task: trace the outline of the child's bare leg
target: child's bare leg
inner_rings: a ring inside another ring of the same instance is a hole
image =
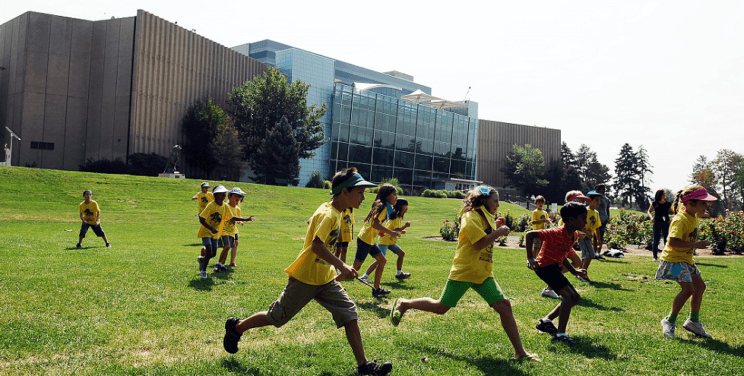
[[[693,283],[689,282],[678,282],[681,288],[681,290],[676,296],[673,302],[672,309],[672,314],[678,314],[684,306],[689,298],[693,296],[694,290]],[[702,295],[700,298],[700,303],[702,300]]]
[[[582,268],[588,270],[590,264],[592,260],[592,258],[588,258],[583,260],[582,261]]]
[[[237,250],[237,241],[236,239],[236,243],[235,247],[232,247],[231,250],[231,258],[230,265],[234,265],[235,263],[236,256]]]
[[[411,300],[400,298],[396,307],[397,310],[401,312],[401,316],[409,309],[414,309],[437,314],[442,315],[446,313],[451,308],[442,304],[439,300],[435,300],[429,297],[422,298],[412,299]]]
[[[397,270],[402,270],[403,263],[405,255],[405,253],[402,249],[398,251],[397,256]]]
[[[203,246],[201,249],[201,255],[202,257],[206,257],[206,248]]]
[[[557,316],[559,318],[558,333],[565,333],[570,314],[572,307],[580,301],[580,296],[576,290],[570,285],[563,287],[559,292],[557,293],[563,297],[562,301],[547,317],[552,320]]]
[[[383,271],[386,263],[386,258],[382,254],[378,254],[375,258],[378,265],[377,269],[375,273],[375,278],[374,285],[376,289],[379,289]]]
[[[109,242],[106,236],[104,236],[102,237],[105,243],[108,244]]]
[[[375,271],[379,264],[376,259],[368,268],[365,274],[367,275],[371,275],[372,272]]]
[[[520,358],[528,355],[522,344],[517,325],[513,315],[511,304],[508,299],[502,299],[491,306],[500,316],[502,325],[515,351],[515,358]]]
[[[250,329],[271,325],[267,319],[267,311],[263,311],[254,314],[246,319],[239,321],[236,326],[236,330],[241,334],[246,331]]]
[[[216,249],[215,249],[210,245],[202,248],[204,251],[204,257],[202,263],[202,271],[206,271],[206,269],[208,265],[210,259],[216,255]]]
[[[345,332],[346,336],[354,355],[358,365],[359,366],[363,365],[367,360],[364,349],[361,335],[357,320],[353,320],[344,324]]]
[[[336,256],[343,262],[346,263],[347,249],[349,248],[345,247],[341,247],[340,250],[340,255]]]
[[[223,249],[220,255],[219,259],[219,263],[223,264],[224,265],[226,261],[228,253],[230,249],[230,245],[226,245]]]
[[[692,284],[694,290],[690,301],[691,305],[691,312],[700,312],[702,301],[703,295],[706,289],[706,285],[700,276],[692,277]]]
[[[84,238],[85,237],[81,236],[79,238],[78,244],[81,244]]]

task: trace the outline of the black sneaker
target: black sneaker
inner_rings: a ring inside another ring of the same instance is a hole
[[[379,288],[377,289],[373,289],[372,292],[373,297],[378,298],[382,296],[385,296],[391,293],[391,290],[390,290],[383,288]]]
[[[225,323],[225,328],[226,332],[223,341],[223,346],[226,351],[231,354],[234,354],[238,352],[238,343],[242,335],[236,330],[236,326],[239,320],[231,316]]]
[[[220,264],[220,271],[228,271],[229,269],[228,267],[223,264]]]
[[[112,247],[110,243],[106,243],[106,247],[109,248],[111,248]]]
[[[78,243],[77,245],[76,243],[76,248],[79,249],[83,248],[82,247],[80,243]]]
[[[220,268],[219,264],[215,264],[214,268],[213,269],[215,273],[217,273],[223,270]]]
[[[544,318],[540,318],[535,328],[541,331],[552,335],[556,335],[558,332],[558,330],[552,322],[552,321]]]
[[[568,336],[564,334],[560,336],[554,335],[552,339],[552,342],[561,342],[567,345],[572,347],[575,346],[575,340]]]
[[[358,367],[358,373],[361,375],[386,375],[391,372],[393,367],[390,362],[386,362],[382,364],[378,364],[373,361],[368,361],[362,365]]]

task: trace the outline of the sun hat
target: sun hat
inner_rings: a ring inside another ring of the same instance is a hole
[[[213,190],[213,194],[222,193],[226,193],[229,191],[222,185],[217,185]]]
[[[201,185],[202,188],[205,187],[209,188],[210,186],[211,185],[207,182],[203,182]]]
[[[685,202],[691,200],[695,200],[714,201],[718,199],[710,194],[703,188],[699,189],[685,195],[681,198],[681,202]]]
[[[245,194],[240,188],[236,187],[235,187],[228,192],[228,197],[235,194],[235,195],[244,196],[245,196]]]
[[[339,195],[344,188],[350,188],[362,186],[365,187],[376,187],[377,185],[368,181],[364,180],[364,179],[359,173],[355,173],[345,181],[334,188],[330,192],[331,195]]]
[[[585,196],[581,193],[577,193],[569,197],[569,198],[568,202],[574,202],[583,201],[587,202],[592,200],[590,198]]]

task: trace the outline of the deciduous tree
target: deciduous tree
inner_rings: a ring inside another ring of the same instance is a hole
[[[515,144],[512,151],[507,157],[505,165],[501,170],[512,186],[522,190],[526,196],[536,194],[540,194],[542,189],[548,184],[548,181],[542,178],[544,167],[544,159],[541,151],[528,144],[521,147]]]

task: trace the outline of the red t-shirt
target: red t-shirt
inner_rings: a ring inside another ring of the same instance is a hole
[[[539,237],[543,242],[540,252],[536,260],[538,265],[542,267],[555,263],[562,264],[564,259],[569,256],[576,253],[573,249],[573,245],[579,237],[575,231],[572,235],[568,233],[565,226],[561,226],[548,229],[538,230]]]

